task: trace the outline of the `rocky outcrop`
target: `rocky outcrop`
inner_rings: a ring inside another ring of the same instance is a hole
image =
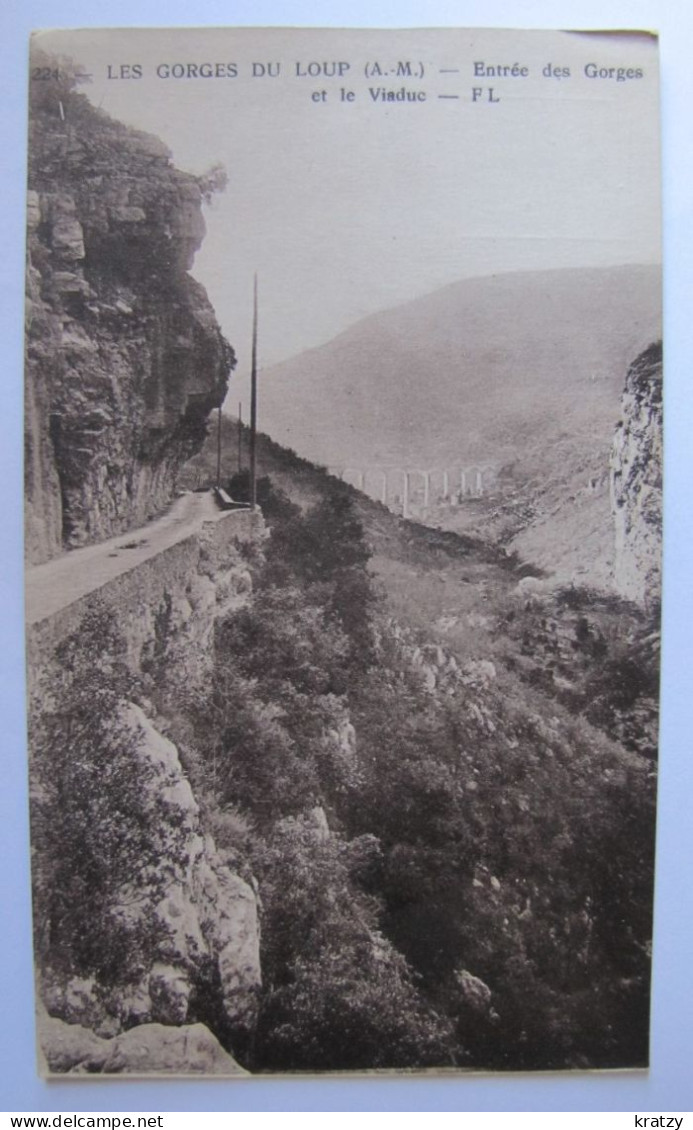
[[[492,991],[486,983],[466,970],[462,969],[456,971],[454,975],[455,987],[460,1000],[472,1013],[487,1015],[490,1011],[491,1007]]]
[[[174,1028],[158,1024],[146,1024],[109,1039],[98,1037],[89,1029],[44,1015],[38,1017],[39,1047],[45,1074],[129,1074],[214,1075],[235,1076],[247,1074],[223,1048],[209,1030],[201,1023]]]
[[[125,963],[131,979],[101,985],[97,977],[65,977],[50,969],[44,977],[43,998],[50,1014],[71,1023],[86,1026],[105,1038],[137,1025],[183,1025],[200,1017],[201,1004],[210,985],[215,985],[216,1007],[225,1030],[242,1041],[253,1029],[261,980],[260,967],[258,909],[254,889],[222,863],[213,840],[202,828],[199,807],[181,766],[176,746],[159,732],[140,706],[128,703],[121,708],[123,731],[134,744],[138,779],[145,793],[143,812],[151,814],[151,828],[143,830],[155,844],[155,852],[165,848],[155,868],[144,865],[114,894],[110,911],[125,947],[132,938],[133,960]]]
[[[661,580],[662,464],[662,349],[659,343],[651,346],[637,358],[628,371],[622,402],[622,419],[615,433],[610,462],[612,511],[615,525],[615,586],[622,597],[650,607],[659,600]]]
[[[220,332],[205,291],[188,273],[205,231],[202,210],[204,182],[175,168],[163,143],[114,121],[72,90],[37,93],[31,112],[29,155],[26,394],[26,545],[32,563],[48,560],[64,548],[87,544],[141,524],[172,498],[179,466],[202,446],[208,412],[223,400],[234,356]]]
[[[155,1023],[177,1025],[188,1023],[193,997],[210,975],[218,986],[220,1004],[227,1027],[244,1033],[252,1031],[260,986],[260,965],[258,908],[253,889],[220,861],[213,838],[201,828],[199,807],[181,767],[176,747],[156,729],[140,706],[130,703],[122,705],[122,723],[136,745],[140,784],[150,795],[149,809],[157,818],[158,826],[150,829],[160,843],[163,831],[167,850],[154,872],[144,867],[115,895],[112,916],[123,925],[123,937],[150,937],[137,979],[106,988],[94,978],[46,979],[45,1000],[50,1012],[72,1023],[85,1024],[104,1036],[135,1025]]]
[[[206,1028],[236,1055],[245,1056],[255,1025],[260,984],[259,907],[255,883],[246,865],[241,875],[218,849],[169,732],[182,747],[187,737],[160,710],[175,713],[182,694],[194,698],[212,675],[215,629],[219,618],[245,605],[253,593],[247,558],[261,556],[265,530],[261,515],[247,511],[210,518],[190,535],[33,625],[27,637],[34,740],[32,751],[32,810],[36,834],[54,825],[65,792],[81,798],[69,827],[73,832],[94,819],[99,827],[97,855],[109,864],[94,894],[94,914],[79,931],[90,939],[86,960],[53,922],[61,914],[38,895],[40,995],[50,1017],[70,1027],[60,1040],[83,1032],[100,1050],[96,1061],[90,1051],[61,1068],[61,1054],[47,1055],[51,1071],[217,1072],[215,1047],[219,1050],[219,1072],[230,1074],[229,1061]],[[66,877],[46,879],[55,849],[68,852],[64,834],[36,849],[35,886],[64,892]],[[85,700],[91,715],[87,732],[66,740],[64,710],[73,722]],[[99,705],[104,686],[111,706]],[[201,1046],[195,1033],[199,1029],[206,1034]],[[132,1044],[120,1045],[132,1029]]]

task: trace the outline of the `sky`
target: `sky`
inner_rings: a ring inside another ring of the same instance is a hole
[[[249,368],[253,273],[258,272],[260,301],[259,363],[263,367],[326,341],[366,315],[404,302],[462,278],[507,271],[658,261],[660,240],[656,45],[650,37],[534,32],[253,30],[253,29],[40,32],[40,47],[72,58],[93,77],[83,92],[112,116],[161,137],[179,167],[198,174],[221,161],[228,172],[228,186],[206,210],[207,236],[192,269],[207,289],[224,332],[237,350],[240,375]],[[378,89],[415,95],[413,100],[381,101]],[[213,64],[218,78],[193,73],[202,63]],[[607,72],[619,67],[631,74],[621,79]],[[240,396],[238,381],[229,398]]]

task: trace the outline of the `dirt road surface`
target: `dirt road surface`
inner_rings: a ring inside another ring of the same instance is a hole
[[[211,493],[191,493],[178,498],[165,514],[146,525],[98,544],[70,551],[41,565],[26,569],[26,619],[28,626],[37,623],[131,569],[196,532],[206,522],[232,517],[231,513],[219,510]]]

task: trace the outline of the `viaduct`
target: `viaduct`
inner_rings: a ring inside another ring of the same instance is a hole
[[[485,494],[497,475],[497,468],[489,464],[475,464],[444,469],[431,469],[388,467],[328,467],[329,472],[406,518],[414,512],[420,513],[432,506],[457,506],[469,498],[479,498]]]

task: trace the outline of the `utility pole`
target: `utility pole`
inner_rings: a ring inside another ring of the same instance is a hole
[[[257,399],[257,333],[258,311],[257,282],[257,273],[254,277],[253,304],[252,350],[251,369],[251,394],[250,417],[250,451],[249,455],[250,469],[250,506],[255,510],[257,503],[256,460]]]
[[[217,460],[216,483],[217,488],[221,488],[221,453],[222,421],[222,410],[221,406],[218,406],[217,429]]]
[[[242,403],[239,401],[238,408],[238,435],[237,439],[238,451],[238,473],[240,474],[242,470]]]

